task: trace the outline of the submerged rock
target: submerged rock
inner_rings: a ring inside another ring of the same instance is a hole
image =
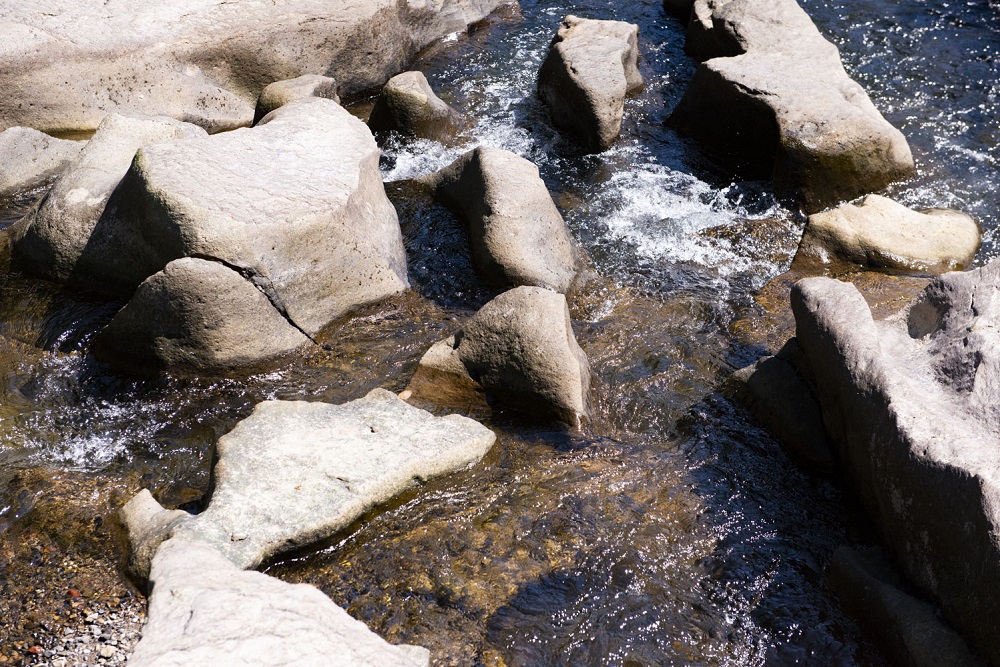
[[[623,114],[625,96],[643,87],[643,80],[638,70],[638,26],[620,21],[592,20],[569,15],[563,21],[539,72],[537,93],[549,108],[554,125],[579,139],[588,152],[600,152],[609,148],[619,136]]]
[[[796,265],[808,261],[854,268],[870,268],[935,273],[964,268],[971,264],[980,245],[980,231],[974,219],[958,211],[935,209],[923,212],[914,211],[885,197],[870,194],[859,205],[849,204],[810,216],[795,261]]]
[[[97,131],[80,153],[65,169],[40,204],[15,229],[12,244],[13,260],[24,270],[32,275],[78,286],[87,282],[78,272],[81,259],[89,250],[92,234],[113,192],[128,170],[137,149],[151,143],[206,136],[203,129],[165,117],[129,117],[112,114],[104,119]],[[103,284],[85,285],[97,291],[107,291]],[[127,262],[129,257],[122,257],[118,260]]]
[[[386,83],[376,101],[368,122],[370,128],[375,132],[385,132],[394,131],[407,136],[425,138],[443,141],[454,135],[459,125],[459,114],[438,97],[430,87],[423,73],[416,71],[409,71],[394,76]]]
[[[452,336],[431,346],[421,358],[411,380],[401,396],[407,401],[417,405],[424,404],[450,408],[467,415],[474,416],[480,412],[488,412],[483,389],[469,374],[458,355],[456,337]]]
[[[110,112],[170,115],[218,131],[250,124],[257,95],[270,82],[323,71],[338,80],[342,94],[352,94],[375,87],[400,70],[425,46],[434,40],[467,28],[503,4],[505,0],[447,0],[431,3],[380,0],[332,4],[323,0],[220,2],[213,0],[175,0],[139,4],[115,0],[78,0],[74,2],[4,0],[0,4],[5,42],[0,68],[5,94],[0,103],[0,127],[23,125],[45,130],[93,129]]]
[[[207,509],[186,521],[165,524],[174,540],[208,544],[240,568],[252,568],[277,554],[310,544],[345,528],[371,508],[429,478],[462,469],[481,459],[494,443],[495,435],[479,423],[456,414],[441,418],[409,405],[387,390],[376,389],[363,398],[341,405],[299,401],[265,401],[218,442],[213,491]],[[125,512],[125,518],[136,517],[128,526],[135,553],[150,551],[143,544],[163,537],[144,527],[157,516],[147,508],[151,499],[139,495],[133,502],[146,509]],[[144,564],[134,558],[136,575],[141,577]]]
[[[1000,521],[1000,452],[995,445],[1000,437],[1000,338],[996,324],[1000,311],[1000,261],[966,273],[948,273],[933,281],[904,314],[881,322],[874,321],[865,300],[852,285],[826,278],[808,278],[797,283],[792,293],[797,338],[817,392],[827,432],[847,476],[883,534],[903,572],[924,593],[938,602],[947,621],[967,636],[988,661],[1000,662],[1000,639],[992,622],[1000,613],[1000,544],[996,538]]]
[[[776,0],[764,3],[747,0],[696,0],[688,30],[688,49],[702,62],[670,120],[683,133],[695,137],[730,166],[750,177],[773,178],[778,186],[802,198],[808,211],[814,212],[841,201],[872,192],[914,172],[914,161],[904,136],[883,118],[861,87],[847,76],[835,46],[825,40],[795,0]]]
[[[152,562],[148,620],[128,664],[133,666],[258,665],[262,667],[316,665],[351,667],[427,667],[430,653],[421,647],[388,644],[311,585],[286,583],[262,573],[242,571],[208,545],[171,540],[161,546]]]
[[[258,97],[254,115],[253,124],[255,125],[267,115],[273,111],[291,102],[312,97],[326,98],[338,103],[340,102],[337,90],[337,81],[331,77],[313,74],[308,74],[302,76],[272,83],[268,85],[263,89]]]
[[[25,127],[12,127],[0,133],[0,196],[10,196],[39,185],[56,176],[76,158],[84,146],[86,142],[58,139],[33,129]]]
[[[423,179],[433,190],[436,197],[444,203],[465,223],[475,267],[484,279],[494,284],[506,286],[537,286],[565,292],[571,288],[582,265],[574,242],[534,164],[508,151],[480,146],[465,154],[444,169]]]
[[[537,287],[518,287],[500,295],[485,305],[467,322],[458,336],[457,354],[470,376],[500,403],[546,419],[555,419],[572,426],[579,426],[587,416],[590,373],[587,357],[575,340],[565,296]]]

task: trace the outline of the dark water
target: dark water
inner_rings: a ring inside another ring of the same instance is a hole
[[[802,222],[761,183],[733,183],[663,124],[695,67],[683,52],[683,28],[655,2],[562,4],[524,0],[520,17],[503,15],[469,35],[430,48],[418,63],[440,95],[478,121],[459,145],[446,148],[431,142],[398,143],[386,148],[385,177],[406,237],[414,292],[331,327],[318,347],[270,372],[218,380],[169,378],[143,382],[116,377],[85,355],[89,339],[117,308],[11,274],[0,278],[0,480],[17,468],[47,466],[124,479],[137,473],[164,503],[180,504],[206,489],[211,444],[263,398],[304,398],[339,402],[359,397],[374,387],[402,390],[422,352],[495,294],[473,275],[461,231],[444,210],[412,193],[402,180],[439,168],[478,142],[506,148],[535,161],[599,278],[570,301],[577,334],[594,370],[596,417],[587,432],[573,436],[529,426],[500,411],[485,421],[500,438],[482,465],[415,490],[318,548],[272,565],[268,572],[291,581],[309,581],[389,640],[427,645],[441,665],[882,664],[882,658],[838,608],[825,583],[832,549],[847,540],[852,519],[836,484],[806,476],[719,391],[724,378],[760,353],[732,338],[728,325],[746,311],[754,291],[788,266]],[[987,233],[980,262],[996,256],[997,215],[998,10],[982,2],[808,2],[803,3],[823,32],[839,45],[847,67],[914,147],[920,174],[889,191],[911,205],[960,207],[978,217]],[[537,69],[561,18],[567,13],[639,23],[646,90],[627,102],[622,140],[600,156],[581,156],[554,134],[533,93]]]

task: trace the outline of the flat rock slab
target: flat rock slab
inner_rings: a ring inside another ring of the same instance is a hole
[[[838,265],[835,270],[856,269],[884,269],[928,273],[938,273],[965,268],[971,264],[980,245],[981,236],[978,225],[971,216],[949,209],[933,209],[923,212],[915,211],[882,196],[869,195],[857,205],[849,203],[831,210],[810,215],[794,263],[811,262],[827,265]]]
[[[479,147],[465,154],[444,169],[420,180],[433,190],[435,196],[459,217],[466,226],[474,265],[481,277],[494,284],[514,287],[522,285],[544,287],[564,293],[573,286],[582,265],[578,250],[535,165],[531,162],[511,152],[495,148]]]
[[[17,124],[50,131],[94,129],[106,114],[114,112],[169,115],[218,131],[250,124],[256,98],[266,84],[307,74],[323,74],[336,78],[344,95],[374,88],[399,71],[429,42],[467,28],[504,3],[500,0],[446,0],[430,3],[377,0],[330,3],[325,0],[242,0],[237,3],[214,0],[171,0],[139,4],[126,0],[3,0],[0,4],[0,32],[5,38],[0,54],[0,75],[5,93],[0,103],[0,129]]]
[[[33,129],[24,127],[12,127],[0,133],[0,196],[10,196],[37,186],[56,176],[77,157],[86,142],[58,139]]]
[[[341,667],[427,667],[430,653],[421,647],[390,645],[344,611],[319,590],[306,584],[289,584],[260,573],[242,571],[209,546],[175,539],[163,543],[153,560],[147,622],[128,664],[137,667],[176,667],[230,665],[258,665],[262,667],[321,665]]]
[[[810,278],[798,282],[791,293],[797,336],[820,404],[827,433],[847,476],[886,540],[903,572],[920,590],[940,604],[945,619],[991,662],[1000,663],[1000,639],[993,621],[1000,616],[1000,484],[1000,394],[1000,261],[974,271],[946,274],[930,283],[908,310],[891,319],[875,322],[863,297],[851,285],[827,278]]]
[[[457,415],[438,417],[409,405],[389,391],[376,389],[362,399],[339,405],[311,402],[269,401],[259,404],[251,415],[218,441],[212,496],[206,511],[187,521],[168,524],[174,538],[209,544],[241,569],[253,568],[274,555],[307,545],[338,532],[375,506],[429,478],[465,468],[483,457],[495,440],[494,434],[476,421]],[[143,528],[156,518],[157,512],[126,510],[131,534],[145,536],[133,546],[135,552],[149,551],[142,545],[163,537]]]
[[[883,118],[861,87],[847,76],[835,47],[824,39],[795,0],[776,0],[765,3],[748,0],[696,0],[688,30],[688,49],[702,62],[670,121],[683,133],[695,137],[732,168],[750,178],[774,178],[776,186],[802,199],[809,213],[866,194],[914,173],[913,158],[904,136]]]
[[[620,21],[583,19],[569,14],[563,21],[539,71],[538,95],[549,108],[554,125],[579,140],[588,152],[600,152],[610,147],[619,136],[624,110],[624,101],[627,95],[642,88],[644,81],[638,70],[638,26]]]
[[[441,141],[447,140],[455,134],[460,124],[460,115],[438,97],[431,88],[423,73],[416,71],[409,71],[394,76],[385,85],[379,95],[372,110],[368,123],[374,132],[385,132],[394,131],[406,136],[424,138]]]

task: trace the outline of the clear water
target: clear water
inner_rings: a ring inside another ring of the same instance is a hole
[[[455,146],[401,141],[387,147],[383,173],[403,226],[414,292],[331,327],[321,339],[327,345],[271,371],[224,379],[133,380],[117,377],[85,355],[89,339],[118,308],[12,274],[0,277],[0,476],[25,467],[68,469],[132,484],[138,477],[165,503],[179,504],[207,488],[211,444],[265,397],[349,401],[378,386],[401,391],[422,352],[495,294],[475,279],[460,228],[446,212],[408,187],[405,179],[437,169],[477,143],[503,147],[534,160],[599,278],[571,300],[578,339],[592,361],[596,418],[586,433],[571,436],[527,425],[500,411],[486,421],[500,439],[482,465],[415,490],[318,547],[271,565],[268,572],[291,581],[310,581],[390,640],[426,645],[440,665],[884,664],[880,655],[840,611],[825,582],[830,555],[852,534],[853,517],[835,484],[806,476],[719,391],[724,378],[760,353],[732,338],[728,324],[746,310],[754,291],[787,267],[803,222],[762,183],[732,182],[663,124],[695,68],[683,52],[683,28],[654,1],[626,3],[592,0],[569,4],[524,0],[520,17],[501,16],[472,33],[428,49],[418,63],[440,95],[476,121]],[[914,206],[955,206],[976,215],[987,234],[979,262],[997,256],[998,10],[983,2],[805,2],[805,6],[823,32],[840,46],[846,66],[912,143],[920,173],[889,192]],[[598,156],[582,156],[553,132],[534,94],[535,74],[559,22],[567,13],[639,23],[646,89],[627,103],[622,140]],[[12,202],[6,219],[22,213],[27,202]]]

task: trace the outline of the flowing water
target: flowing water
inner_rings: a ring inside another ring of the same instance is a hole
[[[426,51],[417,64],[440,95],[474,120],[456,145],[396,141],[385,147],[384,176],[403,228],[414,291],[334,325],[302,357],[271,371],[216,380],[166,377],[150,381],[118,377],[86,355],[89,339],[119,308],[10,273],[0,277],[0,480],[9,487],[0,501],[0,544],[39,513],[19,485],[25,469],[102,482],[127,494],[144,485],[166,504],[192,506],[208,485],[212,443],[265,398],[349,401],[376,387],[402,390],[422,352],[496,294],[475,280],[461,229],[448,213],[407,186],[406,179],[431,172],[478,143],[506,148],[534,160],[598,277],[570,300],[578,338],[590,359],[594,377],[595,419],[582,434],[552,431],[498,410],[484,418],[499,440],[482,464],[410,492],[323,544],[270,565],[267,571],[286,580],[311,582],[390,641],[427,645],[439,665],[884,664],[857,626],[842,614],[825,581],[832,549],[863,534],[837,484],[801,473],[720,389],[726,377],[761,354],[760,348],[733,337],[729,324],[751,310],[753,292],[787,267],[804,220],[762,182],[734,182],[663,124],[695,68],[683,51],[683,27],[655,2],[522,0],[520,13],[504,11],[469,34],[448,39]],[[819,27],[840,48],[847,68],[912,143],[920,174],[888,192],[913,206],[953,206],[977,215],[986,233],[980,263],[998,255],[998,69],[1000,9],[983,1],[835,2],[803,1]],[[605,154],[582,156],[553,132],[534,94],[535,74],[561,18],[569,13],[639,23],[645,90],[627,102],[622,138]],[[30,197],[7,204],[7,225],[30,205]]]

